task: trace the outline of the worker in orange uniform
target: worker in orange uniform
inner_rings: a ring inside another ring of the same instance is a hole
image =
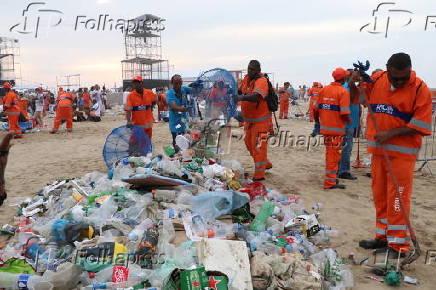
[[[309,120],[310,122],[314,122],[314,113],[318,103],[319,95],[319,94],[322,89],[322,85],[318,82],[314,82],[312,88],[308,91],[309,99],[309,111],[308,109],[309,116]],[[311,136],[314,137],[320,134],[320,124],[316,122],[315,121],[313,132],[312,130]]]
[[[4,111],[8,117],[9,131],[14,134],[14,138],[23,138],[22,131],[19,125],[19,119],[21,111],[19,104],[19,98],[16,93],[11,90],[12,85],[8,82],[6,82],[2,85],[6,93],[3,99],[4,107]]]
[[[160,87],[157,91],[157,97],[158,115],[158,121],[161,121],[162,117],[161,114],[168,111],[168,105],[166,101],[166,96],[163,89],[161,88]]]
[[[73,104],[76,96],[68,91],[66,93],[61,86],[58,91],[58,95],[56,99],[56,114],[52,131],[49,132],[52,134],[56,134],[58,131],[62,121],[66,122],[67,133],[71,133],[73,129]]]
[[[132,80],[132,84],[133,90],[127,97],[126,103],[124,107],[126,114],[127,126],[134,125],[144,129],[144,130],[151,140],[152,136],[153,118],[152,110],[153,106],[157,99],[155,94],[150,90],[143,88],[143,80],[141,76],[137,76]]]
[[[23,117],[27,120],[29,119],[28,108],[28,100],[24,98],[19,98],[19,103],[20,111]]]
[[[91,95],[90,94],[88,90],[88,88],[84,88],[84,91],[82,96],[84,108],[84,111],[88,120],[90,119],[90,113],[92,105]]]
[[[272,168],[272,163],[268,160],[267,153],[267,143],[272,124],[271,112],[265,99],[269,92],[269,88],[267,80],[261,73],[261,66],[258,60],[251,60],[248,65],[247,74],[243,80],[238,91],[239,95],[236,96],[236,101],[241,102],[242,115],[244,120],[244,131],[245,135],[244,139],[247,149],[254,160],[255,170],[253,181],[261,181],[265,179],[265,174],[267,170]]]
[[[220,78],[215,83],[213,87],[209,96],[210,104],[210,113],[211,119],[216,119],[220,118],[221,115],[224,114],[224,117],[227,121],[227,113],[226,106],[228,102],[229,98],[228,90],[225,86],[225,84],[224,79]]]
[[[283,87],[278,90],[280,100],[280,104],[279,119],[287,119],[288,117],[289,105],[291,94],[291,92],[289,88],[290,87],[290,83],[289,82],[285,82]]]
[[[432,106],[431,93],[427,86],[416,74],[412,69],[411,57],[403,52],[391,56],[387,63],[387,71],[377,72],[366,85],[367,101],[370,115],[367,122],[368,151],[372,154],[372,189],[376,212],[376,231],[374,240],[363,240],[358,244],[362,247],[368,249],[378,249],[385,252],[389,248],[390,255],[397,257],[399,252],[404,257],[410,246],[407,236],[407,222],[404,214],[409,215],[412,190],[413,176],[417,156],[422,144],[422,136],[432,135]],[[405,212],[401,208],[399,199],[401,197]]]
[[[346,124],[350,122],[350,96],[348,91],[342,87],[349,73],[346,69],[338,68],[331,73],[335,81],[323,88],[319,94],[318,105],[315,109],[314,120],[320,124],[320,131],[324,138],[324,142],[326,149],[326,159],[325,170],[324,189],[345,189],[345,185],[339,184],[337,178],[338,164],[341,157],[340,153],[345,133]]]

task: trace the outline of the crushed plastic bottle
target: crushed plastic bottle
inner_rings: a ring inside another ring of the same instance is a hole
[[[143,236],[146,230],[154,226],[154,222],[150,219],[145,219],[131,231],[128,235],[129,240],[134,241],[139,241]]]
[[[272,215],[273,212],[275,207],[274,203],[270,202],[264,202],[259,212],[256,216],[254,220],[250,225],[249,229],[252,231],[260,232],[265,230],[268,218]]]

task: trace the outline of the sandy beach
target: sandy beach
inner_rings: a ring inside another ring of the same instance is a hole
[[[267,175],[266,185],[283,193],[299,195],[303,200],[306,208],[311,208],[314,203],[322,203],[321,216],[322,223],[330,226],[334,229],[340,231],[340,235],[333,239],[332,246],[345,258],[352,252],[359,260],[370,256],[370,252],[357,247],[359,240],[373,237],[375,215],[371,194],[371,179],[365,176],[369,169],[361,169],[353,171],[359,180],[344,182],[347,186],[346,190],[323,191],[322,186],[322,179],[324,171],[324,147],[318,145],[307,150],[306,145],[293,146],[280,144],[280,147],[270,141],[269,156],[275,167]],[[0,208],[0,224],[8,223],[17,209],[8,205],[19,200],[30,197],[47,183],[55,179],[62,178],[80,177],[89,172],[107,170],[102,157],[102,150],[105,139],[111,130],[125,123],[123,115],[105,115],[101,123],[74,123],[74,134],[63,133],[56,135],[50,135],[47,128],[37,133],[27,134],[24,139],[15,141],[10,154],[6,175],[6,186],[9,197],[4,206]],[[416,173],[411,217],[423,252],[419,260],[412,265],[410,271],[403,272],[407,275],[418,279],[420,286],[402,284],[404,289],[435,289],[436,281],[436,265],[425,265],[426,250],[436,249],[436,200],[434,196],[436,192],[435,177],[427,176],[422,173]],[[362,266],[352,266],[356,289],[389,289],[381,283],[366,279],[365,276],[372,275]],[[305,120],[280,120],[281,130],[290,134],[308,136],[312,130],[312,124]],[[231,154],[225,157],[235,159],[242,163],[246,170],[251,173],[253,169],[252,161],[246,150],[243,142],[233,137]],[[157,123],[154,128],[153,137],[154,149],[157,153],[172,142],[167,123]],[[234,128],[233,135],[242,135],[242,129]],[[50,129],[53,119],[48,119]],[[363,144],[361,151],[365,151]]]

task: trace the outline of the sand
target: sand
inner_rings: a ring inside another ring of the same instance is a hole
[[[287,194],[295,194],[301,196],[307,209],[317,202],[322,204],[321,214],[322,222],[340,231],[340,236],[334,239],[332,244],[342,256],[346,257],[352,252],[360,259],[370,256],[371,252],[358,248],[358,240],[373,237],[374,223],[374,210],[370,191],[371,179],[365,176],[369,169],[354,170],[358,180],[344,182],[347,186],[346,190],[323,191],[322,186],[322,178],[324,170],[324,149],[321,145],[307,150],[303,143],[298,146],[279,146],[271,140],[269,151],[269,156],[275,167],[267,175],[266,185]],[[102,158],[102,148],[106,137],[112,129],[124,124],[123,116],[106,115],[101,123],[75,123],[74,134],[62,133],[54,136],[49,134],[47,128],[38,133],[26,135],[24,139],[15,141],[9,157],[9,162],[6,172],[6,180],[9,197],[4,206],[0,208],[0,224],[10,221],[16,209],[7,205],[13,202],[32,195],[53,179],[79,177],[91,171],[107,171]],[[412,211],[412,222],[415,227],[420,244],[423,251],[421,258],[404,274],[417,278],[420,283],[419,289],[436,289],[436,265],[425,265],[426,250],[436,249],[436,200],[434,196],[436,189],[434,177],[416,173]],[[312,131],[312,124],[304,120],[280,120],[281,128],[289,134],[306,136]],[[244,143],[233,137],[231,154],[227,158],[233,158],[241,162],[248,172],[254,171],[252,161],[245,149]],[[366,269],[360,266],[353,266],[356,289],[389,289],[381,283],[365,279],[364,276],[370,275]],[[153,139],[155,150],[159,150],[172,142],[167,123],[159,123],[154,128]],[[232,133],[239,135],[243,132],[239,129],[234,129]],[[412,285],[402,285],[404,289],[417,287]],[[50,126],[53,119],[49,119]]]

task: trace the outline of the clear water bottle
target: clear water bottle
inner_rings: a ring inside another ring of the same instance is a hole
[[[0,272],[0,288],[4,288],[10,290],[29,289],[33,289],[36,284],[43,281],[43,277],[37,275],[21,274],[17,274],[4,272]]]
[[[199,236],[200,237],[207,237],[207,228],[205,223],[200,215],[195,215],[197,216],[192,217],[192,229],[195,235]]]

